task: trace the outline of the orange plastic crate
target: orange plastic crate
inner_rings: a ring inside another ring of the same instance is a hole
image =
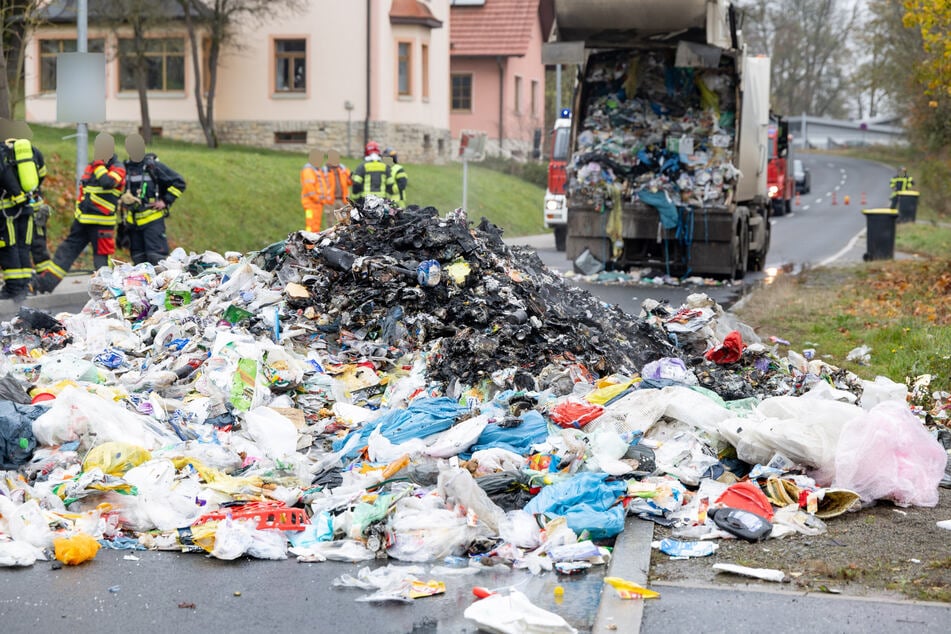
[[[303,531],[305,525],[310,524],[309,519],[303,509],[293,508],[277,503],[253,502],[244,505],[229,507],[203,515],[195,524],[218,520],[225,520],[229,515],[234,519],[250,519],[257,520],[257,529],[277,529],[287,531]]]

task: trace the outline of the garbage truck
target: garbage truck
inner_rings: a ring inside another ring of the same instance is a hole
[[[769,115],[769,58],[749,54],[742,40],[739,9],[724,0],[555,0],[555,28],[551,44],[576,53],[581,76],[574,96],[566,189],[567,209],[566,255],[580,272],[647,267],[670,276],[704,275],[739,279],[749,270],[763,270],[770,241],[770,208],[766,182]]]

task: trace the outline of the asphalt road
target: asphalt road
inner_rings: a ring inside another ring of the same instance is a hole
[[[0,632],[13,634],[23,632],[233,632],[306,631],[386,634],[400,632],[437,633],[474,631],[461,614],[472,601],[471,586],[517,586],[541,607],[558,612],[582,632],[592,631],[600,604],[603,569],[578,577],[558,577],[550,573],[535,578],[523,572],[484,572],[472,577],[440,577],[447,585],[447,593],[405,605],[355,603],[363,591],[332,588],[332,579],[346,572],[354,573],[361,565],[341,563],[299,564],[292,560],[223,562],[194,554],[137,552],[138,561],[124,559],[130,552],[102,551],[94,562],[76,568],[52,570],[50,564],[39,562],[30,569],[0,571]],[[681,588],[663,589],[661,600],[644,602],[643,632],[730,631],[861,631],[883,623],[874,616],[885,613],[901,631],[914,631],[919,623],[951,623],[948,610],[902,608],[901,613],[892,603],[850,602],[848,623],[835,626],[843,608],[825,598],[754,596],[741,585],[731,589]],[[865,245],[858,239],[865,226],[860,204],[863,191],[870,206],[887,206],[889,168],[872,163],[817,155],[801,155],[813,178],[812,194],[803,196],[791,215],[774,219],[772,248],[766,264],[781,271],[837,260],[860,261]],[[578,283],[604,300],[636,315],[644,298],[666,299],[677,307],[690,292],[704,292],[728,307],[765,276],[756,274],[735,285],[666,287],[642,285],[630,286]],[[80,310],[87,299],[84,276],[68,277],[54,295],[30,298],[27,305],[53,312]],[[552,236],[508,240],[533,245],[547,265],[560,271],[570,270],[570,263],[555,250]],[[637,632],[640,617],[621,612],[610,631]],[[0,302],[0,318],[7,319],[16,309],[9,302]],[[564,588],[564,598],[559,602],[552,591],[557,584]],[[628,559],[621,551],[614,556],[619,562]],[[851,195],[850,205],[844,205],[845,194]]]

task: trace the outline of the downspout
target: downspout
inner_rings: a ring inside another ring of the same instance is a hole
[[[496,60],[499,68],[499,118],[498,127],[499,149],[499,156],[503,156],[504,124],[504,95],[505,73],[505,63],[506,59],[502,56],[497,56]]]
[[[366,106],[364,126],[364,147],[369,142],[370,138],[371,95],[371,0],[366,0]]]

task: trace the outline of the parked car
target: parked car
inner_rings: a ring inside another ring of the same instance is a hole
[[[796,192],[800,194],[808,194],[811,190],[811,176],[809,170],[803,166],[802,160],[794,159],[793,164],[793,169]]]

